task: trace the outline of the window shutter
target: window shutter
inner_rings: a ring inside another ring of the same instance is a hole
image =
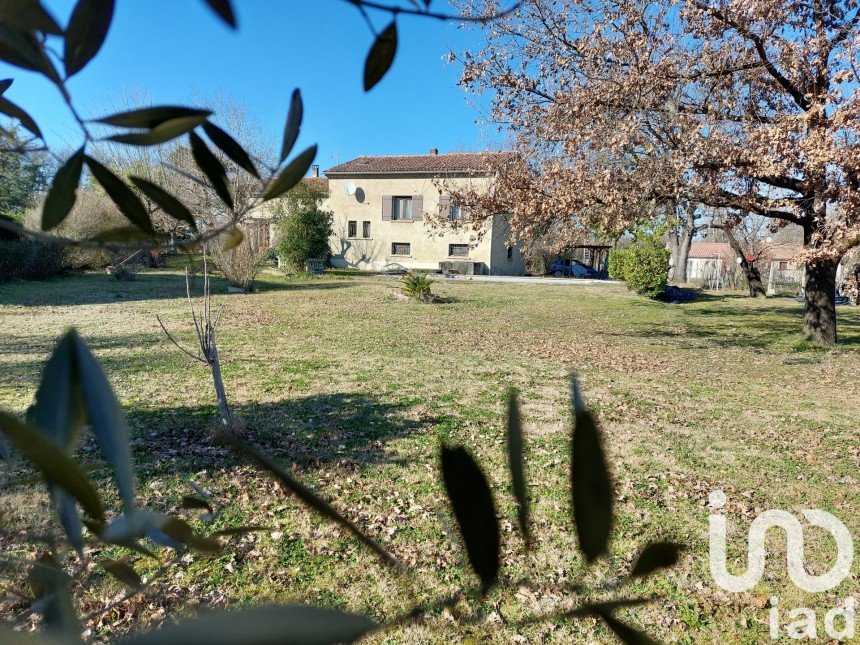
[[[393,198],[392,196],[383,196],[382,201],[382,221],[388,221],[392,220]]]
[[[413,221],[423,221],[423,195],[414,195],[412,199],[412,217]]]
[[[441,195],[439,199],[440,212],[440,216],[445,219],[450,219],[451,209],[451,199],[450,195]]]

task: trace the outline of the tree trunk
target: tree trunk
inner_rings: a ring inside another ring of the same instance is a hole
[[[687,263],[693,238],[696,231],[694,216],[678,217],[678,223],[669,236],[671,259],[671,267],[670,278],[677,283],[686,283],[688,279],[687,272]],[[677,206],[673,201],[671,209],[672,213],[677,214]]]
[[[680,238],[675,259],[676,262],[674,276],[675,281],[679,283],[688,283],[687,269],[688,259],[694,233],[693,230],[685,228]]]
[[[762,281],[760,271],[754,262],[749,262],[744,258],[742,265],[748,284],[750,297],[766,297],[767,293]]]
[[[232,424],[232,417],[223,383],[218,355],[217,347],[215,343],[214,333],[212,333],[210,339],[211,345],[211,349],[207,360],[210,366],[219,407],[219,412],[223,425],[229,429]]]
[[[806,265],[805,306],[803,332],[806,338],[824,346],[833,346],[837,341],[835,299],[837,262],[829,260]]]
[[[750,297],[766,297],[766,291],[762,282],[760,271],[755,264],[755,261],[749,261],[740,243],[734,236],[733,229],[725,228],[726,235],[730,246],[740,260],[740,265],[743,271],[748,284],[749,292]]]

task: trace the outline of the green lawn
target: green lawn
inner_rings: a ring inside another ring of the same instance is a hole
[[[242,463],[208,436],[217,414],[210,374],[171,345],[159,330],[156,314],[186,343],[192,338],[181,274],[160,272],[122,284],[100,273],[0,286],[0,407],[22,413],[33,397],[43,363],[60,333],[74,324],[102,361],[131,421],[141,504],[174,512],[191,479],[213,493],[224,509],[213,529],[232,524],[264,524],[274,531],[239,538],[219,557],[188,556],[156,589],[87,624],[94,635],[114,635],[201,606],[296,600],[344,608],[382,620],[396,617],[411,606],[475,588],[437,475],[439,442],[463,443],[477,456],[491,479],[503,526],[504,574],[509,580],[531,579],[529,586],[494,591],[485,602],[460,603],[453,612],[436,613],[422,623],[373,638],[373,642],[511,642],[516,634],[531,642],[612,642],[607,630],[592,619],[532,621],[538,615],[574,608],[580,598],[566,588],[585,574],[572,530],[569,500],[569,372],[580,375],[584,397],[602,423],[614,475],[618,512],[611,558],[585,573],[588,584],[601,584],[628,571],[639,548],[653,539],[674,539],[690,546],[677,569],[630,585],[635,595],[657,595],[658,601],[620,614],[661,640],[681,642],[760,642],[767,639],[767,598],[778,595],[781,607],[830,608],[853,591],[850,579],[831,592],[809,595],[795,589],[785,574],[784,539],[775,531],[766,576],[750,594],[731,594],[715,587],[707,561],[708,493],[717,487],[727,492],[734,555],[744,556],[748,523],[763,509],[821,508],[834,513],[860,538],[860,498],[857,493],[860,344],[860,309],[839,308],[841,343],[834,351],[813,350],[798,340],[801,306],[790,300],[755,301],[735,295],[707,296],[682,306],[651,302],[611,286],[568,287],[442,281],[433,287],[447,302],[423,306],[393,299],[393,279],[338,276],[288,282],[273,273],[263,277],[257,295],[222,295],[224,282],[214,283],[225,309],[219,340],[228,395],[252,438],[392,550],[411,569],[411,578],[397,579],[357,543],[283,494],[271,478]],[[504,392],[513,385],[521,390],[536,547],[530,556],[522,555],[504,448]],[[23,527],[48,528],[42,491],[19,482],[27,472],[20,465],[2,472],[3,547],[8,554],[32,554],[14,534]],[[96,575],[93,587],[79,598],[82,613],[96,610],[120,594],[121,587]],[[835,554],[825,534],[807,530],[807,563],[818,572],[827,568]],[[25,621],[21,576],[3,573],[6,615]],[[94,472],[108,491],[107,468]],[[138,570],[151,573],[154,566],[140,559]],[[89,443],[84,459],[97,458]]]

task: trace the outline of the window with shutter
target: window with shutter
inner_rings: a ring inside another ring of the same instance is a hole
[[[396,221],[411,220],[413,211],[413,197],[393,197],[391,216],[391,219]]]
[[[382,201],[382,221],[388,221],[392,220],[393,216],[393,196],[383,196]]]
[[[440,195],[439,202],[439,206],[440,216],[446,219],[450,219],[451,215],[451,197],[448,195]]]
[[[411,219],[414,221],[423,221],[423,196],[419,195],[414,195],[412,198],[412,208],[410,220]]]

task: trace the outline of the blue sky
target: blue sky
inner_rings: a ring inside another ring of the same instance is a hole
[[[456,85],[458,67],[444,62],[445,53],[472,45],[470,35],[447,23],[404,16],[398,20],[400,43],[394,67],[378,86],[366,95],[362,89],[363,62],[373,37],[357,11],[343,0],[234,0],[240,28],[235,32],[222,24],[200,0],[118,0],[112,29],[99,56],[69,82],[72,94],[85,117],[111,113],[122,97],[142,92],[156,104],[194,105],[221,92],[242,100],[277,148],[293,87],[301,87],[305,106],[305,120],[297,150],[317,142],[320,146],[317,162],[324,169],[362,154],[422,154],[434,146],[443,151],[495,149],[503,143],[500,135]],[[38,76],[0,63],[0,78],[13,77],[16,81],[5,96],[26,108],[41,127],[50,145],[60,149],[79,145],[79,135],[56,90]],[[62,25],[66,22],[74,3],[69,0],[42,0]],[[386,14],[372,14],[380,28],[388,20]],[[447,9],[445,0],[435,0],[436,9]]]

